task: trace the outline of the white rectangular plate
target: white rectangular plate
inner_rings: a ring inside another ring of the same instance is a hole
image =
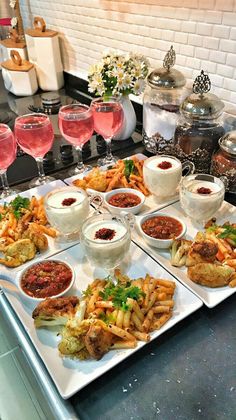
[[[54,189],[66,186],[64,182],[60,180],[57,180],[50,183],[43,185],[39,187],[33,188],[23,192],[20,192],[18,195],[31,198],[33,196],[40,197],[45,195]],[[37,261],[39,259],[48,257],[56,254],[59,252],[72,246],[78,242],[59,243],[55,242],[54,238],[47,236],[49,245],[47,251],[36,254],[36,255],[33,261]],[[15,268],[10,268],[0,265],[0,272],[1,276],[8,278],[12,272],[16,272],[22,269],[23,265],[25,267],[28,263],[32,263],[32,260],[20,266]],[[0,201],[0,205],[5,202],[9,202],[14,199],[16,195],[9,196],[5,199]]]
[[[194,293],[210,308],[214,307],[231,295],[236,292],[236,288],[231,288],[227,286],[219,288],[210,288],[199,285],[190,280],[187,275],[187,269],[184,267],[179,268],[171,266],[170,259],[170,254],[169,250],[161,250],[150,246],[146,242],[136,228],[132,233],[132,239],[151,256],[162,265],[179,280]],[[179,202],[163,208],[162,212],[173,217],[178,217],[186,223],[187,227],[187,231],[186,238],[192,240],[201,228],[197,229],[188,217],[184,213]],[[224,202],[220,210],[215,215],[218,224],[224,223],[225,221],[236,222],[236,207],[226,202]]]
[[[57,335],[57,330],[41,329],[35,330],[31,314],[35,306],[30,304],[21,297],[13,284],[5,281],[0,281],[0,285],[3,289],[8,299],[16,312],[44,363],[50,374],[61,396],[66,399],[70,397],[91,382],[145,345],[143,342],[139,342],[137,349],[121,350],[114,350],[109,352],[99,361],[91,360],[83,361],[60,357],[58,352],[57,345],[60,339]],[[173,280],[176,282],[175,303],[173,317],[159,330],[152,333],[151,338],[153,340],[202,306],[202,302],[192,293],[180,283],[170,274],[132,242],[127,260],[121,268],[123,272],[127,273],[131,278],[137,278],[149,273],[156,277]],[[76,273],[76,278],[75,285],[70,294],[80,294],[88,285],[95,278],[99,277],[103,278],[106,274],[103,270],[93,269],[87,261],[79,244],[57,255],[58,258],[73,265]],[[130,259],[132,255],[132,262]]]
[[[147,197],[146,198],[145,203],[142,209],[139,214],[146,214],[152,212],[172,203],[176,202],[178,199],[178,194],[170,198],[162,199],[162,200],[157,198],[153,195],[152,194]],[[76,175],[66,179],[63,181],[69,185],[73,185],[73,181],[77,179],[82,179],[85,175],[84,173],[77,175]],[[144,160],[148,157],[140,153],[132,156],[136,156],[139,160]],[[102,170],[106,170],[108,168],[104,166],[104,167],[99,168]],[[126,158],[124,159],[130,159],[133,157],[131,156]],[[94,190],[94,194],[98,192]]]

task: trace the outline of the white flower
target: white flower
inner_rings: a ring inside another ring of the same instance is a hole
[[[138,94],[143,90],[144,84],[144,80],[147,75],[148,69],[148,62],[145,57],[140,54],[134,53],[125,53],[110,51],[106,51],[103,55],[101,61],[90,67],[88,72],[89,86],[89,91],[101,95],[105,93],[110,93],[114,94],[123,93],[127,94],[130,93]]]
[[[139,79],[134,83],[133,90],[135,95],[139,95],[144,89],[145,85],[145,81],[143,79]]]
[[[12,28],[15,28],[16,27],[18,22],[17,17],[13,17],[11,20],[11,24]]]
[[[11,8],[13,8],[14,9],[16,4],[16,0],[10,0],[9,4]]]

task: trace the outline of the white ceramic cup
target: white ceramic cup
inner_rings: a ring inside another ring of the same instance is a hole
[[[168,197],[175,195],[180,182],[183,175],[183,171],[187,170],[186,176],[194,172],[195,168],[193,162],[187,161],[182,164],[181,161],[174,157],[166,155],[158,155],[149,158],[144,161],[143,172],[144,181],[146,186],[151,193],[155,196],[159,198]]]

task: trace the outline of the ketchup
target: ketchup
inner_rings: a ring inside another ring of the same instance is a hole
[[[75,198],[67,198],[63,200],[62,203],[63,206],[70,206],[77,201],[76,200]]]
[[[95,235],[95,239],[97,239],[110,240],[114,238],[116,232],[115,231],[115,230],[107,228],[102,228],[97,231],[96,231]]]
[[[173,166],[172,165],[170,162],[166,161],[163,161],[157,165],[160,169],[165,169],[163,170],[169,169]]]
[[[200,194],[207,195],[211,193],[213,191],[209,188],[201,187],[197,189],[197,193]]]

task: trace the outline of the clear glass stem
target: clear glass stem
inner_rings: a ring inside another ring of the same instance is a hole
[[[37,165],[38,169],[39,179],[40,177],[40,182],[43,183],[46,181],[46,178],[43,165],[43,158],[36,158]]]
[[[106,150],[107,148],[106,154],[106,158],[108,161],[112,161],[113,159],[112,151],[111,146],[111,142],[112,138],[107,138],[109,139],[105,139],[106,143]]]
[[[0,174],[2,186],[4,194],[7,195],[10,193],[10,189],[7,178],[7,171],[5,170],[6,171],[1,171]]]
[[[82,155],[82,148],[80,146],[76,146],[75,148],[77,152],[78,158],[77,167],[81,172],[84,168],[84,165]]]

